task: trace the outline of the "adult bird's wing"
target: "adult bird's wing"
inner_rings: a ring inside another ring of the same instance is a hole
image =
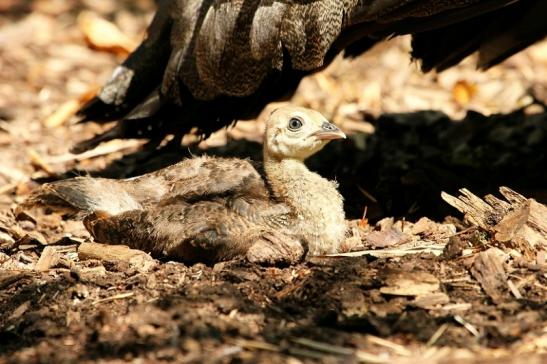
[[[103,141],[115,138],[137,138],[160,139],[167,134],[183,134],[196,126],[201,133],[207,134],[236,120],[256,117],[266,104],[292,95],[303,76],[324,68],[340,52],[353,56],[360,54],[382,39],[401,34],[413,34],[413,57],[422,60],[423,70],[447,68],[475,51],[480,51],[480,66],[489,67],[546,35],[547,2],[543,0],[236,0],[162,0],[149,30],[149,36],[116,71],[99,95],[81,110],[82,119],[99,121],[122,118],[114,128],[90,140],[76,145],[75,151],[80,152],[93,147]]]

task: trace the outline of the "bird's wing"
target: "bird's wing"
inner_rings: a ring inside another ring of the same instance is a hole
[[[545,10],[541,0],[355,0],[308,0],[304,1],[284,0],[239,0],[235,1],[213,0],[164,0],[159,2],[157,12],[148,30],[148,36],[143,42],[114,73],[97,98],[80,111],[85,119],[108,120],[126,115],[147,97],[157,91],[170,102],[181,105],[191,99],[207,101],[223,96],[243,97],[255,93],[267,76],[286,67],[306,71],[313,71],[323,67],[329,58],[348,47],[353,54],[363,51],[380,39],[399,34],[414,34],[441,29],[508,7],[507,12],[513,15],[507,20],[527,19],[524,13],[520,18],[511,9],[515,6],[526,8],[538,7],[536,15]],[[158,99],[153,97],[155,107],[135,112],[140,118],[157,112]],[[414,56],[428,59],[430,53],[417,51]],[[444,47],[452,47],[450,42],[437,42]],[[542,28],[545,36],[545,22],[535,22]],[[512,46],[506,51],[513,52],[519,48]],[[504,43],[498,43],[498,47],[506,47]]]
[[[78,114],[82,117],[81,121],[92,120],[98,122],[104,122],[118,119],[123,117],[139,104],[160,85],[169,56],[171,48],[169,40],[173,23],[173,9],[170,0],[159,0],[158,9],[147,31],[147,36],[136,50],[132,52],[124,62],[115,69],[111,76],[98,95],[80,109]]]
[[[526,47],[544,38],[547,34],[547,24],[544,20],[547,16],[547,2],[539,0],[522,1],[500,8],[496,11],[487,13],[477,17],[470,17],[459,22],[444,27],[415,34],[412,41],[412,56],[422,60],[422,70],[427,71],[434,69],[441,71],[458,63],[465,57],[478,50],[479,57],[478,64],[479,68],[485,69],[495,65]]]
[[[229,197],[244,196],[248,198],[268,200],[269,194],[263,179],[249,161],[235,158],[222,158],[200,157],[188,159],[163,169],[139,177],[122,180],[87,177],[79,177],[45,184],[32,193],[22,205],[22,207],[43,206],[81,216],[96,211],[103,211],[113,215],[132,210],[149,208],[159,205],[166,205],[178,202],[193,202],[221,197]]]
[[[205,200],[220,196],[224,197],[231,196],[246,196],[250,198],[269,199],[269,194],[264,181],[262,177],[248,160],[234,158],[204,157],[190,158],[169,167],[124,182],[132,189],[132,193],[145,207],[154,204],[166,205],[179,201],[195,202],[201,200]]]
[[[259,0],[235,1],[208,1],[204,0],[193,6],[183,7],[175,18],[172,35],[173,48],[163,81],[162,93],[180,102],[178,91],[183,84],[197,100],[210,100],[222,96],[244,97],[254,93],[271,73],[289,67],[296,70],[313,71],[320,69],[328,62],[333,53],[338,53],[355,41],[367,38],[376,40],[399,34],[411,34],[444,27],[491,12],[518,0],[452,0],[335,0],[283,1]],[[539,0],[521,0],[522,3]]]
[[[210,199],[221,196],[226,197],[244,196],[248,198],[269,200],[269,193],[261,176],[248,160],[229,158],[198,157],[185,160],[169,167],[138,177],[122,180],[86,177],[79,177],[45,184],[31,194],[21,207],[43,206],[72,213],[90,213],[94,211],[104,211],[113,215],[132,210],[149,208],[159,205],[166,205],[178,202],[193,202]]]

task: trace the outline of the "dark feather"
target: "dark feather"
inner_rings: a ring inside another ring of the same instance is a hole
[[[413,58],[421,60],[424,71],[445,69],[459,62],[469,54],[479,51],[479,67],[489,68],[547,35],[547,3],[543,0],[285,0],[273,2],[269,0],[222,1],[214,0],[162,0],[149,30],[148,37],[115,72],[98,96],[80,110],[83,121],[92,120],[99,122],[120,119],[116,126],[102,134],[76,145],[73,151],[82,152],[104,141],[119,138],[140,138],[160,140],[169,134],[182,135],[194,127],[206,135],[234,121],[255,118],[268,103],[291,96],[304,76],[325,68],[340,51],[347,56],[357,56],[382,39],[404,34],[413,34]]]

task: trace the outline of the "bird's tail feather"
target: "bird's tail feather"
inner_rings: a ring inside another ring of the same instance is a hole
[[[31,194],[20,206],[20,208],[42,207],[46,207],[52,210],[57,211],[76,216],[80,218],[97,211],[103,211],[110,214],[117,214],[126,211],[141,208],[140,204],[124,189],[123,182],[115,180],[99,178],[79,177],[45,184]]]

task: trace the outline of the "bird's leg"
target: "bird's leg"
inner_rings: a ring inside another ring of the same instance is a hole
[[[294,264],[298,263],[304,259],[308,249],[305,241],[297,237],[279,232],[274,230],[270,230],[263,233],[252,245],[246,253],[246,257],[250,262],[265,265]]]

